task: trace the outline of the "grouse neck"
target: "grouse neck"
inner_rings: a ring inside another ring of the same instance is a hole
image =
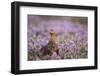
[[[51,32],[50,35],[50,43],[51,43],[55,44],[56,36],[55,37],[55,32]]]

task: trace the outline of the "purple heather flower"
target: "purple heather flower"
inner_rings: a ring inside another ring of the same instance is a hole
[[[58,55],[56,54],[58,53],[54,52],[51,57],[53,58],[51,59],[60,59],[62,58]]]

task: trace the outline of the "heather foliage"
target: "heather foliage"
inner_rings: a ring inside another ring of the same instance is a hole
[[[28,60],[44,60],[61,59],[74,59],[87,58],[88,56],[88,32],[87,27],[88,29],[87,22],[87,17],[67,17],[45,16],[35,16],[29,15],[28,18],[28,50],[27,48],[28,52]],[[42,57],[41,58],[41,54],[42,52],[40,50],[41,48],[46,46],[48,43],[50,39],[50,32],[53,31],[56,33],[56,46],[58,49],[58,53],[54,52],[53,53],[52,55],[46,55]]]

